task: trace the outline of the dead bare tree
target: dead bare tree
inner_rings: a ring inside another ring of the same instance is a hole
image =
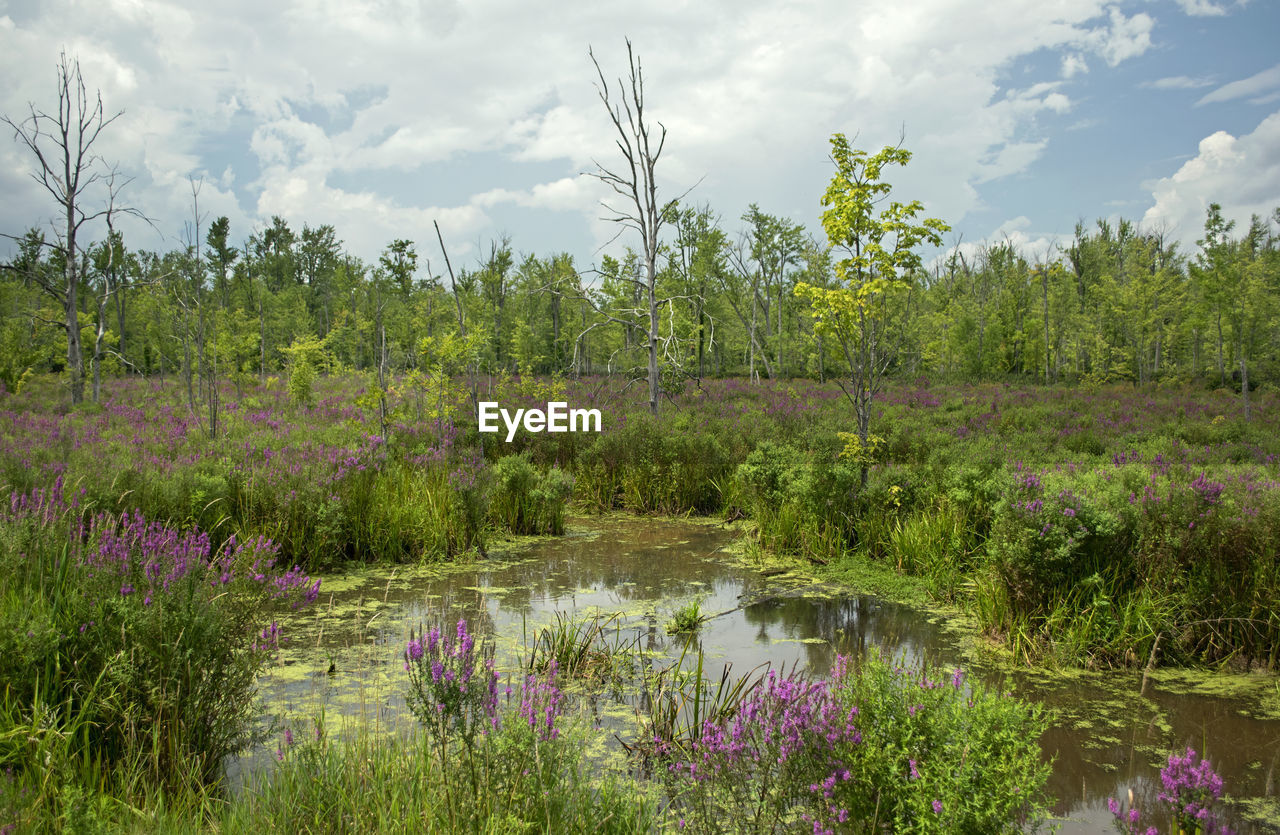
[[[660,122],[655,144],[645,112],[644,85],[641,65],[628,38],[626,43],[629,63],[629,77],[617,79],[618,100],[611,98],[608,83],[592,51],[588,52],[599,78],[598,93],[618,134],[615,142],[626,164],[620,169],[611,169],[594,160],[596,170],[590,173],[624,199],[625,210],[602,203],[610,214],[604,218],[621,226],[619,234],[625,229],[634,229],[641,237],[644,274],[642,281],[647,303],[648,371],[649,405],[653,415],[658,413],[659,391],[658,351],[660,320],[656,286],[659,233],[668,213],[658,201],[655,168],[665,143],[666,129]]]
[[[54,114],[37,108],[29,102],[29,116],[18,123],[6,115],[0,119],[14,130],[15,136],[36,158],[36,169],[31,176],[55,198],[58,206],[57,241],[47,245],[64,257],[63,274],[59,283],[38,277],[41,288],[63,306],[64,320],[58,325],[67,332],[67,361],[73,405],[83,401],[85,373],[78,317],[80,289],[82,278],[78,238],[85,224],[107,213],[110,209],[87,213],[82,204],[87,192],[102,179],[99,156],[92,149],[104,129],[123,113],[105,117],[100,90],[92,98],[88,96],[78,60],[70,59],[62,52],[57,65],[57,109]]]

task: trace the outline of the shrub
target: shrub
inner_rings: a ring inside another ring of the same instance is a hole
[[[238,750],[247,739],[249,714],[257,674],[282,640],[278,619],[261,626],[274,609],[315,600],[319,586],[296,569],[280,573],[273,568],[278,549],[267,539],[230,540],[215,550],[206,534],[150,522],[139,512],[117,516],[100,513],[86,519],[56,491],[16,497],[0,513],[0,681],[6,682],[4,723],[13,726],[45,712],[69,739],[66,755],[111,764],[143,762],[157,783],[189,774],[206,781],[217,775],[224,757]],[[21,738],[0,731],[0,764],[16,765],[19,771],[45,768]]]
[[[1040,614],[1087,577],[1128,559],[1136,517],[1126,503],[1118,507],[1096,483],[1093,490],[1082,480],[1049,473],[1038,474],[1025,470],[1015,474],[1005,496],[996,506],[988,550],[992,570],[1005,582],[1013,606],[1022,614]]]
[[[966,682],[962,671],[905,670],[872,657],[857,670],[842,656],[826,679],[817,681],[771,673],[740,702],[733,716],[703,722],[700,736],[686,749],[673,749],[667,777],[679,812],[692,831],[719,832],[730,819],[746,832],[769,832],[802,828],[816,832],[855,832],[998,833],[1038,827],[1047,814],[1045,788],[1050,766],[1042,761],[1037,739],[1047,726],[1039,710]]]
[[[573,491],[574,479],[558,468],[553,467],[541,474],[530,461],[527,453],[502,457],[491,468],[493,485],[490,497],[490,513],[495,522],[516,534],[563,534],[565,507]]]

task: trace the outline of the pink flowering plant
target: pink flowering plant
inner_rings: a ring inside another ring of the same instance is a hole
[[[494,669],[492,644],[483,640],[479,642],[469,631],[465,620],[458,620],[454,630],[442,630],[438,625],[411,635],[405,650],[405,666],[409,679],[409,706],[427,732],[433,744],[443,749],[455,736],[468,751],[474,747],[477,737],[498,727],[498,674]]]
[[[1214,804],[1222,798],[1223,780],[1213,769],[1210,761],[1199,756],[1195,750],[1188,747],[1182,754],[1175,752],[1168,755],[1167,764],[1160,772],[1161,785],[1154,808],[1141,809],[1134,803],[1132,791],[1126,809],[1113,797],[1108,799],[1108,808],[1114,817],[1117,830],[1128,835],[1160,835],[1160,829],[1151,822],[1163,818],[1170,820],[1169,835],[1230,835],[1234,830],[1219,822]]]
[[[7,683],[5,726],[46,710],[77,733],[68,735],[79,752],[110,762],[132,759],[147,763],[161,781],[189,774],[208,781],[218,774],[224,758],[246,744],[257,675],[284,639],[280,622],[292,609],[316,599],[320,585],[295,568],[284,572],[275,567],[277,548],[267,538],[229,539],[215,548],[206,533],[150,521],[139,512],[90,514],[80,508],[79,496],[64,497],[60,481],[52,490],[13,495],[0,512],[0,679]],[[39,769],[15,738],[0,733],[0,764]]]
[[[409,682],[408,704],[424,730],[427,749],[438,763],[452,763],[443,788],[450,827],[465,829],[479,827],[484,820],[513,814],[517,819],[541,819],[545,814],[557,817],[564,811],[548,809],[547,804],[564,802],[571,795],[559,787],[580,782],[581,752],[563,735],[567,696],[559,686],[557,665],[553,660],[543,675],[528,675],[514,688],[508,685],[500,689],[492,644],[472,633],[464,619],[450,627],[438,625],[411,634],[404,655]]]
[[[1046,725],[1037,710],[968,682],[962,670],[904,669],[873,657],[855,668],[848,658],[838,657],[829,676],[816,682],[799,675],[768,675],[742,700],[731,716],[705,722],[698,737],[685,746],[669,742],[667,777],[678,827],[697,832],[719,832],[725,820],[734,820],[744,832],[810,831],[814,833],[905,831],[943,834],[1010,832],[1037,828],[1047,815],[1046,783],[1050,766],[1043,761],[1037,740]]]
[[[844,821],[848,811],[839,807],[842,784],[852,777],[846,766],[848,751],[861,743],[856,706],[846,706],[828,681],[810,681],[798,675],[781,676],[771,671],[740,704],[731,719],[706,720],[688,750],[668,764],[669,777],[680,792],[679,804],[685,823],[698,829],[711,828],[727,814],[744,824],[744,831],[772,832],[794,818],[798,810],[807,819]]]

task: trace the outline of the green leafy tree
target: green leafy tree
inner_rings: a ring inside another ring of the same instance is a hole
[[[886,147],[874,155],[850,147],[847,138],[838,132],[831,139],[832,159],[837,169],[821,203],[826,207],[821,220],[831,246],[845,256],[835,263],[838,286],[830,289],[801,282],[795,292],[810,302],[816,330],[842,347],[852,391],[845,389],[855,408],[858,442],[862,450],[874,447],[870,434],[871,404],[896,354],[891,327],[893,301],[910,289],[923,262],[917,248],[924,244],[940,245],[949,226],[937,218],[915,219],[925,208],[919,200],[906,203],[888,199],[893,187],[882,179],[885,167],[909,163],[911,153],[900,147]],[[861,478],[866,483],[868,462],[863,460]]]
[[[1274,271],[1267,268],[1270,260],[1265,254],[1270,238],[1268,224],[1254,215],[1249,230],[1242,239],[1233,239],[1230,234],[1235,223],[1225,219],[1218,203],[1212,203],[1207,210],[1204,238],[1198,242],[1201,248],[1193,270],[1218,323],[1220,355],[1222,350],[1222,325],[1225,320],[1231,341],[1240,385],[1243,409],[1247,421],[1251,416],[1249,372],[1250,359],[1275,309],[1274,297],[1278,288]]]
[[[727,241],[710,206],[706,205],[696,208],[674,209],[675,242],[671,252],[670,268],[680,283],[679,291],[693,304],[692,316],[695,324],[697,378],[702,379],[706,370],[706,349],[709,336],[714,343],[714,314],[711,310],[710,298],[715,281],[726,272],[725,259]]]
[[[514,258],[509,239],[504,238],[501,242],[491,241],[489,255],[478,274],[480,292],[488,308],[486,312],[490,325],[490,346],[491,370],[495,373],[511,369],[511,351],[507,341],[509,332],[507,325],[508,314],[507,305],[511,290],[511,275],[514,264]]]
[[[784,297],[791,295],[788,279],[788,268],[796,265],[803,248],[804,232],[802,225],[760,211],[753,203],[741,219],[749,225],[731,253],[735,276],[722,282],[726,297],[747,334],[749,375],[755,380],[757,357],[763,363],[767,375],[772,378],[780,371],[785,360],[784,323],[786,318]]]
[[[327,334],[330,326],[334,301],[334,277],[342,259],[341,244],[332,225],[325,224],[314,228],[304,224],[297,247],[298,268],[300,279],[308,289],[309,307],[321,338]]]
[[[226,216],[220,216],[212,222],[205,236],[206,256],[214,272],[215,291],[224,310],[231,306],[231,296],[232,270],[239,253],[229,242],[230,222]]]

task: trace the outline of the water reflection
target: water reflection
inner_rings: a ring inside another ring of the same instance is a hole
[[[320,607],[287,625],[293,640],[281,653],[281,664],[261,682],[270,710],[310,718],[322,707],[328,715],[360,715],[388,727],[406,719],[402,652],[409,629],[434,619],[466,618],[471,628],[494,639],[499,666],[510,670],[538,627],[552,623],[557,612],[618,614],[617,638],[638,641],[655,665],[680,653],[681,643],[663,628],[675,607],[696,598],[711,618],[697,636],[713,677],[727,662],[739,676],[762,664],[825,673],[837,653],[863,655],[874,649],[907,662],[965,666],[986,682],[1053,709],[1056,723],[1042,741],[1046,753],[1056,758],[1050,789],[1059,800],[1055,813],[1066,818],[1061,833],[1112,832],[1106,799],[1133,791],[1139,804],[1155,796],[1162,751],[1190,745],[1210,757],[1233,796],[1276,801],[1280,756],[1280,721],[1249,718],[1244,705],[1227,698],[1175,694],[1158,684],[1140,698],[1136,676],[1126,674],[1055,677],[983,667],[981,661],[965,661],[955,637],[919,610],[777,576],[768,579],[727,559],[722,551],[735,535],[711,523],[609,517],[576,520],[568,536],[539,544],[513,556],[445,570],[387,569],[325,579]],[[595,695],[588,704],[600,723],[623,730],[633,710],[622,693]],[[230,769],[234,775],[269,762],[274,743]],[[1267,831],[1238,821],[1231,822],[1240,833]]]

